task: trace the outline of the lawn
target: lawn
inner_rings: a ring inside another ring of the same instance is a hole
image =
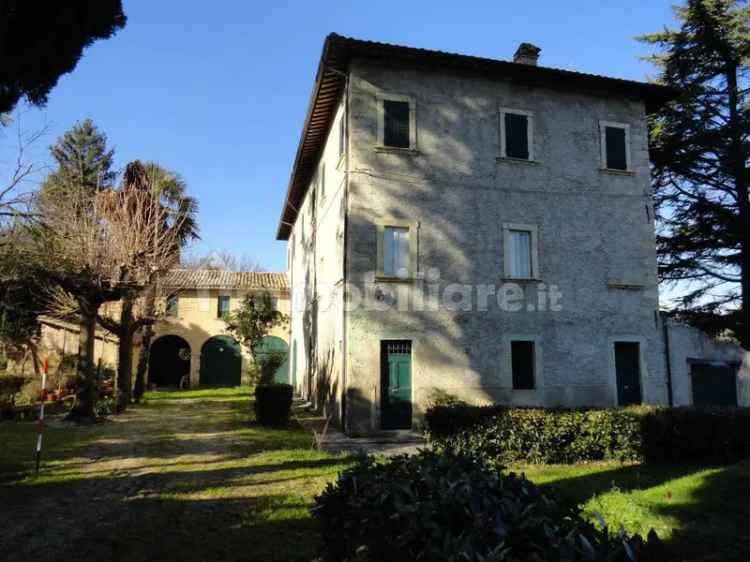
[[[613,463],[583,465],[536,465],[514,466],[512,470],[525,473],[531,481],[554,490],[557,495],[580,505],[586,515],[595,521],[598,512],[615,532],[622,525],[628,532],[646,535],[652,527],[664,541],[677,560],[737,562],[750,560],[750,464],[745,463],[726,467],[620,465]]]
[[[39,476],[32,473],[36,425],[32,423],[2,422],[0,431],[0,559],[10,561],[100,559],[116,561],[178,560],[185,561],[222,560],[313,560],[317,549],[319,533],[308,512],[314,497],[350,460],[313,450],[311,436],[298,427],[271,430],[252,424],[248,389],[205,389],[148,393],[146,404],[99,424],[84,426],[55,421],[46,430],[43,468]],[[37,532],[41,524],[46,532]]]

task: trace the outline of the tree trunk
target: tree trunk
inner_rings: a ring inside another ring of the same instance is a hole
[[[127,408],[131,400],[132,392],[132,369],[133,347],[133,298],[131,294],[127,294],[123,297],[120,320],[120,329],[118,347],[117,392],[117,411],[122,412]]]
[[[133,393],[133,397],[136,402],[139,402],[145,391],[145,380],[146,374],[149,364],[150,344],[154,333],[150,324],[145,328],[142,340],[136,374],[136,378]],[[153,317],[155,313],[156,301],[156,284],[153,283],[147,288],[145,297],[144,310],[143,314],[147,317]]]
[[[99,306],[95,300],[79,296],[78,301],[82,318],[79,335],[79,360],[76,384],[76,402],[68,416],[72,418],[82,418],[93,419],[95,415],[95,405],[97,385],[94,352],[97,318],[97,314]]]

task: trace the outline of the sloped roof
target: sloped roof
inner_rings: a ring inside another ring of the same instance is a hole
[[[353,58],[375,60],[382,64],[392,65],[396,64],[422,68],[432,68],[437,71],[470,74],[488,79],[506,80],[558,89],[574,89],[607,93],[623,96],[632,96],[643,99],[648,114],[654,112],[676,95],[676,90],[655,84],[614,78],[592,74],[458,54],[355,39],[330,33],[325,40],[282,211],[277,233],[277,240],[287,240],[325,143],[346,79],[349,63]]]
[[[288,290],[287,274],[278,272],[243,272],[208,270],[172,269],[162,280],[163,287],[178,289],[247,289]]]

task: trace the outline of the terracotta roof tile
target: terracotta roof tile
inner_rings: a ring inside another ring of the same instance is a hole
[[[242,272],[211,270],[174,269],[167,274],[162,281],[163,286],[170,288],[191,289],[255,289],[288,290],[287,274],[279,272]]]

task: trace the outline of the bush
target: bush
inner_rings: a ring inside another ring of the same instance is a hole
[[[16,395],[20,393],[21,390],[27,381],[26,377],[18,375],[2,375],[0,378],[0,407],[12,407],[15,403]]]
[[[429,410],[426,416],[429,438],[437,449],[471,456],[477,461],[496,466],[514,462],[537,463],[570,463],[605,460],[662,462],[686,462],[732,463],[750,456],[750,409],[709,409],[640,407],[598,410],[547,410],[524,408],[478,407],[464,405],[455,407],[442,407]]]
[[[289,423],[293,393],[293,386],[286,384],[266,384],[256,386],[255,393],[254,409],[257,422],[263,425],[285,426]]]
[[[583,519],[576,509],[561,504],[521,476],[502,474],[477,465],[465,458],[422,451],[417,456],[402,455],[380,463],[367,456],[341,474],[335,484],[329,484],[320,496],[316,496],[312,514],[323,523],[323,558],[327,561],[357,560],[378,562],[386,560],[464,561],[625,561],[629,559],[626,549],[645,550],[639,537],[624,545],[625,538],[611,539],[606,529],[597,529]],[[652,548],[658,547],[655,539]]]

